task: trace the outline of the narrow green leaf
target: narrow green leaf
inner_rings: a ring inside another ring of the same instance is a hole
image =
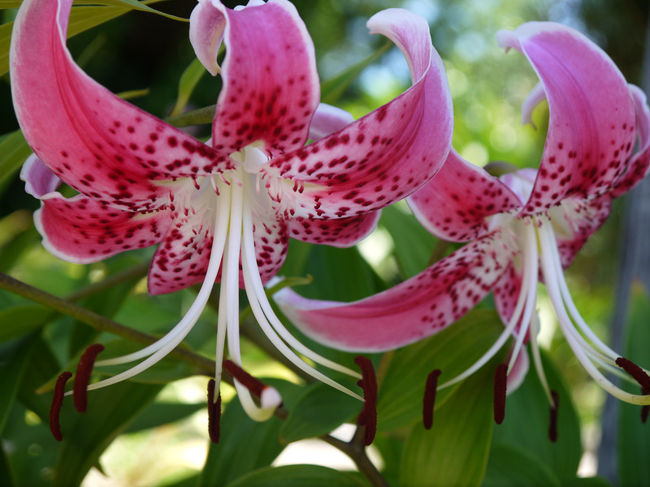
[[[571,397],[559,373],[551,361],[543,354],[543,367],[551,388],[557,390],[559,397],[558,428],[558,439],[556,443],[551,443],[548,437],[549,403],[534,371],[530,372],[522,385],[507,397],[505,421],[494,429],[494,443],[506,444],[532,455],[552,470],[561,481],[575,478],[582,451],[579,421]]]
[[[178,20],[186,20],[157,11],[146,5],[156,3],[163,0],[150,0],[145,4],[132,0],[104,0],[104,2],[110,2],[111,6],[82,6],[73,8],[71,12],[68,28],[67,37],[71,37],[91,28],[113,19],[126,13],[136,8],[140,10],[153,11],[152,13],[157,13]],[[0,26],[0,77],[9,71],[9,67],[8,60],[11,35],[11,31],[13,27],[13,21]],[[87,2],[93,4],[104,3],[103,2]]]
[[[31,149],[25,140],[20,129],[6,136],[0,143],[0,187],[10,180],[18,171],[26,159],[31,153]],[[0,38],[2,35],[3,26],[0,26]]]
[[[0,433],[2,432],[15,398],[18,392],[20,382],[29,360],[36,335],[33,335],[0,345],[0,369],[2,369],[2,374],[0,374],[0,397],[3,399],[0,402]]]
[[[364,59],[348,68],[341,73],[330,79],[322,83],[321,88],[321,100],[325,103],[334,104],[340,97],[351,82],[369,65],[380,58],[393,44],[388,42]]]
[[[379,225],[385,227],[390,234],[395,244],[394,250],[396,259],[405,279],[411,277],[425,269],[427,266],[437,239],[426,230],[406,208],[402,209],[395,205],[387,207],[383,210]]]
[[[486,473],[482,487],[518,487],[522,486],[533,487],[560,487],[560,481],[547,466],[525,450],[502,444],[495,444],[491,449]]]
[[[486,367],[463,382],[458,389],[435,414],[433,429],[427,430],[420,424],[415,424],[412,428],[403,451],[399,485],[412,486],[422,485],[426,478],[426,484],[433,487],[454,486],[477,486],[481,484],[486,469],[493,426],[493,405],[492,368]]]
[[[35,330],[43,325],[57,314],[53,311],[38,305],[22,304],[0,310],[0,343],[25,335]]]
[[[292,408],[280,431],[280,439],[287,443],[307,438],[316,437],[330,432],[360,412],[362,405],[359,401],[319,382],[306,388],[296,404]]]
[[[83,415],[74,411],[69,397],[64,403],[61,422],[64,438],[55,470],[53,485],[62,487],[79,484],[89,470],[98,460],[101,454],[114,438],[124,430],[130,421],[152,401],[160,390],[162,386],[145,385],[133,383],[120,383],[105,389],[90,392],[88,409]]]
[[[441,369],[440,384],[456,376],[477,360],[492,345],[503,330],[503,326],[496,312],[492,310],[474,310],[451,326],[427,339],[420,341],[396,351],[390,362],[386,375],[380,386],[378,401],[378,430],[389,430],[408,425],[420,419],[422,412],[421,407],[426,377],[434,369]],[[456,388],[451,387],[439,391],[436,398],[436,408],[441,407]]]
[[[186,112],[167,118],[166,121],[172,125],[179,127],[184,127],[194,125],[211,124],[214,118],[216,111],[216,105],[209,106]]]
[[[617,462],[619,482],[621,487],[629,487],[643,485],[650,485],[650,464],[647,460],[650,456],[650,435],[647,424],[641,424],[640,414],[641,408],[619,401],[618,410],[618,421]],[[647,292],[640,283],[632,287],[631,307],[626,330],[626,335],[625,357],[644,367],[648,367],[648,347],[650,347],[650,330],[647,319],[650,313],[650,302]],[[625,389],[636,394],[640,393],[639,388],[633,385],[623,384]]]
[[[169,115],[170,118],[179,115],[184,110],[195,87],[206,72],[206,70],[198,59],[194,59],[188,66],[183,73],[179,81],[178,94],[177,100],[174,107]]]
[[[365,484],[358,478],[351,474],[316,465],[288,465],[274,468],[272,467],[263,468],[237,479],[233,482],[226,484],[229,487],[303,487],[307,486],[312,487],[363,487]]]

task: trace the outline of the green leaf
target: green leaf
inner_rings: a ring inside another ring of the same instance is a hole
[[[134,9],[143,10],[161,15],[177,20],[186,21],[184,19],[160,12],[148,6],[148,4],[156,3],[163,0],[150,0],[145,4],[132,0],[103,0],[99,1],[87,2],[95,5],[99,3],[106,3],[106,6],[84,6],[76,7],[72,9],[68,26],[67,38],[68,38],[122,15]],[[11,34],[13,26],[13,21],[0,26],[0,77],[9,71],[9,67],[8,63]]]
[[[421,418],[421,402],[427,375],[434,369],[441,369],[440,384],[456,376],[477,360],[492,345],[503,330],[503,326],[497,313],[492,310],[473,310],[451,326],[427,339],[420,341],[396,351],[390,362],[387,373],[380,386],[378,401],[378,430],[388,430],[408,425]],[[450,387],[439,391],[436,398],[436,408],[441,407],[456,388]]]
[[[68,397],[64,403],[61,421],[64,438],[55,470],[53,486],[61,486],[78,485],[92,466],[97,462],[101,454],[114,438],[124,430],[130,421],[152,401],[160,390],[162,386],[145,385],[133,383],[120,383],[105,389],[89,392],[89,403],[87,412],[80,414],[73,410],[72,403]]]
[[[40,395],[35,393],[36,389],[49,380],[56,373],[60,370],[60,366],[49,345],[40,335],[35,342],[31,356],[23,376],[18,394],[18,399],[29,409],[37,414],[45,424],[49,421],[49,411],[51,399],[51,395],[45,394]]]
[[[26,158],[32,153],[31,149],[25,140],[20,130],[17,130],[5,137],[0,143],[0,188],[4,186],[15,174],[20,169]],[[0,43],[1,39],[4,26],[0,26]],[[2,54],[0,52],[0,63]]]
[[[41,306],[26,304],[22,304],[0,310],[0,342],[4,342],[28,334],[42,326],[57,314],[51,310]]]
[[[206,70],[198,59],[194,59],[184,71],[179,81],[178,94],[177,100],[174,107],[169,115],[170,118],[179,115],[184,110],[195,87],[206,72]]]
[[[288,417],[282,426],[280,433],[281,440],[287,443],[306,438],[316,437],[330,432],[357,414],[362,409],[362,403],[325,384],[319,383],[307,387],[297,402],[291,409]]]
[[[572,402],[571,396],[558,372],[550,360],[542,353],[543,366],[551,389],[557,390],[559,397],[558,426],[558,439],[556,443],[551,443],[548,437],[549,403],[534,371],[530,372],[521,386],[507,397],[505,421],[494,429],[494,443],[506,444],[530,454],[552,470],[561,481],[575,478],[582,451],[579,420]]]
[[[379,225],[385,227],[390,234],[394,242],[394,253],[404,278],[409,278],[425,269],[428,265],[437,239],[426,230],[416,219],[413,215],[405,209],[395,205],[387,207],[383,210]]]
[[[361,487],[365,485],[362,481],[355,476],[351,474],[316,465],[286,465],[288,466],[262,468],[240,478],[233,482],[226,484],[229,487],[333,487]]]
[[[427,431],[420,423],[414,425],[406,441],[401,464],[399,485],[411,486],[421,485],[425,478],[427,486],[480,486],[486,469],[493,426],[493,368],[486,367],[464,381],[442,407],[436,410],[433,428]]]
[[[270,464],[284,448],[277,437],[282,424],[281,420],[276,417],[261,423],[251,420],[242,409],[236,396],[229,402],[221,419],[220,443],[216,444],[211,443],[199,484],[206,487],[217,485],[225,485],[229,482],[253,470]]]
[[[528,452],[508,445],[495,444],[491,449],[486,473],[482,487],[518,487],[524,485],[528,487],[560,487],[560,481],[548,467]]]
[[[124,433],[131,433],[149,429],[181,420],[206,407],[206,403],[190,404],[176,403],[154,402],[139,415],[135,419]]]
[[[562,487],[614,487],[606,478],[595,476],[597,477],[589,477],[581,478],[577,477],[573,479],[565,480],[562,483]]]
[[[32,335],[24,338],[0,345],[0,367],[3,371],[0,375],[0,397],[2,397],[2,401],[0,401],[0,433],[2,432],[15,398],[17,394],[22,377],[30,358],[36,335]]]
[[[4,446],[0,444],[0,485],[10,486],[15,484],[13,480],[10,466],[6,455],[4,450]]]
[[[642,424],[640,418],[641,407],[619,402],[618,409],[618,439],[617,444],[618,476],[621,487],[628,487],[643,485],[650,485],[650,464],[647,460],[650,456],[650,435],[648,431],[648,424]],[[647,321],[650,311],[650,302],[647,291],[639,284],[632,287],[631,308],[626,330],[627,334],[626,338],[625,357],[642,366],[648,367],[648,348],[650,344],[650,328]],[[624,389],[637,394],[640,392],[638,386],[623,384]]]

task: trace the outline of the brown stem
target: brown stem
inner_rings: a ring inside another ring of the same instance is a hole
[[[388,483],[367,456],[365,447],[363,443],[363,433],[362,428],[357,428],[355,435],[350,442],[346,442],[329,435],[320,436],[320,439],[341,451],[349,457],[354,462],[358,469],[370,482],[374,487],[389,487]],[[361,441],[355,441],[358,435]]]

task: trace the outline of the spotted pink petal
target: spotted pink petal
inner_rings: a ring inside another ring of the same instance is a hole
[[[324,103],[320,103],[315,111],[310,125],[309,134],[309,138],[315,141],[320,139],[344,128],[355,120],[352,115],[343,109]]]
[[[174,292],[202,282],[205,276],[208,265],[212,243],[213,230],[208,223],[209,219],[202,218],[198,215],[185,216],[182,209],[168,217],[170,221],[168,229],[154,255],[148,275],[148,290],[151,295],[155,295]]]
[[[515,267],[515,263],[510,263],[507,269],[494,286],[494,299],[496,309],[503,323],[508,323],[513,314],[520,292],[522,281],[521,269]]]
[[[169,212],[164,210],[142,214],[112,208],[93,199],[80,195],[68,199],[56,192],[50,192],[42,197],[42,206],[34,215],[35,224],[43,239],[43,245],[54,255],[65,260],[78,263],[86,263],[95,262],[128,250],[147,247],[159,242],[169,226]]]
[[[520,207],[523,204],[512,191],[497,178],[490,175],[484,170],[463,159],[453,148],[440,171],[426,184],[407,199],[414,214],[428,231],[440,238],[451,241],[465,241],[477,238],[486,232],[488,228],[486,217]]]
[[[213,1],[214,7],[220,10],[227,23],[224,35],[226,54],[222,68],[223,87],[219,96],[213,129],[213,143],[216,150],[232,153],[253,142],[263,141],[266,149],[271,155],[303,146],[307,138],[310,120],[319,102],[320,92],[313,45],[308,33],[294,6],[285,0],[274,0],[265,4],[254,3],[237,10],[226,9],[220,2]]]
[[[226,23],[225,17],[220,10],[213,6],[211,0],[199,0],[199,2],[193,10],[190,17],[190,29],[189,33],[190,41],[199,60],[210,73],[215,77],[218,73],[220,68],[217,62],[217,54],[222,41]]]
[[[37,198],[41,198],[45,194],[55,191],[61,182],[59,178],[33,153],[25,161],[21,170],[20,177],[25,183],[25,191],[29,194]]]
[[[549,129],[538,177],[523,214],[530,214],[549,208],[569,196],[584,198],[601,194],[609,190],[615,180],[627,170],[626,165],[634,144],[635,130],[634,106],[630,96],[628,86],[619,70],[603,51],[581,34],[567,27],[552,23],[533,22],[524,24],[511,32],[502,31],[497,35],[501,46],[518,49],[527,57],[536,71],[544,88],[550,111]]]
[[[282,220],[277,218],[274,214],[262,213],[258,207],[257,211],[253,211],[253,234],[257,263],[262,281],[265,283],[277,274],[287,256],[289,237],[287,224]],[[243,278],[240,278],[240,282],[243,283]]]
[[[288,220],[289,230],[289,236],[295,239],[311,243],[324,244],[336,247],[348,247],[355,244],[372,232],[376,227],[381,214],[380,210],[349,218],[333,219],[316,219],[296,218]]]
[[[586,201],[569,199],[564,201],[561,205],[550,210],[550,215],[557,241],[563,268],[567,268],[573,261],[579,250],[583,247],[587,240],[605,221],[611,213],[612,197],[608,194],[603,196]]]
[[[411,69],[413,86],[392,101],[346,127],[308,146],[273,160],[268,164],[282,176],[301,183],[292,190],[295,203],[289,214],[298,217],[350,217],[369,211],[376,210],[407,196],[433,176],[444,162],[450,147],[453,121],[450,95],[441,60],[431,44],[428,26],[424,19],[401,9],[388,9],[375,14],[368,22],[371,32],[383,34],[395,42],[403,52]]]
[[[11,84],[16,115],[26,138],[38,156],[64,181],[82,193],[101,201],[119,204],[127,208],[156,208],[169,194],[169,188],[151,182],[151,180],[167,180],[181,176],[199,176],[227,167],[225,159],[209,147],[114,95],[86,75],[73,61],[65,45],[67,23],[72,0],[24,0],[15,22],[10,52]]]
[[[507,377],[507,393],[510,394],[516,390],[523,382],[529,369],[530,361],[526,349],[522,348],[516,359],[512,369]]]
[[[513,242],[498,230],[468,244],[412,278],[386,291],[350,304],[307,299],[286,288],[275,295],[278,305],[300,330],[320,342],[340,349],[371,352],[387,350],[403,346],[435,333],[453,322],[466,313],[491,290],[494,284],[504,272],[514,252]]]
[[[650,166],[650,109],[648,108],[646,96],[641,89],[630,84],[630,93],[634,101],[636,116],[637,142],[638,146],[635,153],[632,157],[627,170],[616,183],[616,186],[611,193],[613,197],[617,197],[625,193],[630,190],[645,177]]]

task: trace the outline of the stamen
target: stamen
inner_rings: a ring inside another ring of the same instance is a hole
[[[225,369],[239,382],[243,385],[256,397],[261,398],[263,391],[270,386],[268,386],[244,370],[232,361],[227,359],[223,363]]]
[[[214,379],[210,379],[208,383],[208,431],[210,439],[213,443],[218,443],[220,438],[221,401],[220,393],[218,393],[216,403],[214,400],[215,386],[216,384]]]
[[[438,379],[441,373],[441,369],[435,369],[427,376],[423,401],[423,420],[424,428],[428,430],[432,429],[433,422],[434,410]]]
[[[50,427],[52,434],[57,441],[62,441],[63,438],[60,425],[60,413],[64,397],[64,391],[66,382],[72,377],[72,372],[66,371],[61,373],[57,379],[50,409]]]
[[[559,396],[556,390],[552,390],[551,393],[553,403],[550,407],[550,415],[549,428],[548,432],[550,441],[554,443],[557,441],[558,435],[558,426],[557,422],[558,414],[559,400]]]
[[[73,391],[73,398],[75,407],[78,412],[85,412],[87,408],[87,390],[89,383],[91,374],[97,355],[104,350],[104,346],[100,344],[93,344],[88,347],[80,359],[76,370]]]
[[[642,389],[646,389],[650,390],[650,376],[640,367],[628,359],[623,357],[619,357],[615,361],[617,365],[623,369],[638,382]],[[643,395],[647,394],[644,390]]]
[[[357,425],[365,427],[364,436],[364,445],[369,446],[373,441],[376,433],[377,417],[376,407],[377,405],[377,383],[374,368],[371,361],[366,357],[359,355],[354,360],[356,364],[360,367],[362,374],[362,379],[358,381],[358,385],[364,390],[364,406],[357,420]]]
[[[501,424],[505,417],[506,394],[507,384],[507,364],[501,363],[496,367],[494,378],[494,403],[493,405],[494,419],[497,424]]]

